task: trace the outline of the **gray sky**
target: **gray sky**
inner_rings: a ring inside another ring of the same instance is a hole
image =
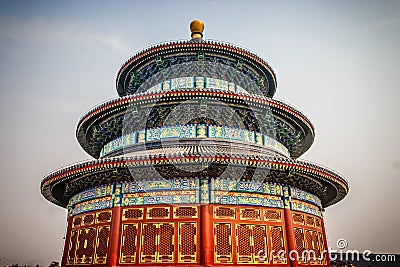
[[[400,210],[397,205],[400,186],[399,122],[400,46],[400,1],[394,1],[299,1],[153,1],[123,1],[111,2],[89,1],[69,2],[49,1],[0,1],[0,146],[0,256],[23,264],[36,263],[46,264],[61,257],[65,230],[66,211],[48,202],[41,196],[39,186],[42,176],[57,168],[89,157],[80,147],[75,138],[75,128],[80,116],[93,106],[116,96],[115,76],[121,64],[133,53],[152,44],[164,41],[189,38],[188,25],[192,19],[202,19],[205,23],[205,38],[227,41],[248,48],[268,61],[277,73],[278,85],[276,97],[296,107],[310,118],[316,129],[316,138],[313,146],[302,158],[325,165],[344,175],[350,182],[350,194],[341,202],[327,209],[325,217],[329,245],[336,250],[336,239],[346,238],[350,249],[368,249],[377,252],[400,252]],[[0,262],[2,266],[12,262]]]

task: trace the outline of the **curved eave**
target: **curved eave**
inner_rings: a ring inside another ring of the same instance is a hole
[[[65,190],[65,183],[102,172],[111,172],[132,167],[137,167],[137,168],[156,165],[161,166],[165,164],[188,164],[192,163],[212,162],[220,164],[233,164],[243,166],[251,166],[270,169],[289,173],[295,173],[312,180],[316,180],[321,183],[327,185],[328,196],[319,196],[322,200],[323,207],[329,206],[338,202],[345,197],[348,191],[348,182],[340,175],[328,169],[312,163],[302,161],[276,157],[274,158],[268,157],[236,156],[222,155],[209,157],[192,155],[167,155],[149,158],[144,156],[119,157],[96,160],[92,160],[78,163],[57,170],[44,177],[41,183],[41,191],[44,197],[51,202],[62,207],[66,207],[68,201],[63,198],[63,190]]]
[[[261,58],[248,50],[234,45],[222,42],[209,40],[205,40],[202,42],[198,43],[185,40],[186,41],[174,41],[153,46],[139,52],[127,60],[121,67],[117,74],[116,81],[117,91],[120,96],[125,96],[126,94],[125,90],[128,85],[129,74],[132,70],[141,68],[150,62],[155,60],[158,55],[168,55],[179,54],[204,50],[211,51],[214,53],[219,53],[223,56],[229,56],[236,59],[240,59],[246,62],[259,72],[257,74],[264,74],[268,80],[269,85],[268,92],[263,92],[267,96],[272,97],[275,93],[277,86],[276,76],[270,65]]]
[[[123,113],[131,103],[145,104],[154,102],[161,97],[166,98],[178,98],[185,100],[195,97],[205,97],[221,99],[227,102],[236,102],[239,100],[260,109],[266,108],[270,108],[279,115],[284,117],[296,124],[302,129],[304,136],[302,143],[301,150],[291,153],[291,158],[297,158],[310,148],[314,140],[315,135],[313,126],[309,119],[299,111],[288,105],[280,101],[252,94],[241,95],[218,91],[206,90],[202,91],[172,91],[158,94],[148,93],[142,93],[120,98],[113,99],[94,108],[85,114],[78,123],[76,133],[78,141],[84,150],[92,156],[98,158],[101,150],[94,150],[89,144],[87,133],[91,126],[101,119],[114,116],[119,113]]]

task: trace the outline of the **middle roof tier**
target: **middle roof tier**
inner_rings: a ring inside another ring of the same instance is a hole
[[[156,129],[175,129],[187,125],[208,127],[205,138],[213,138],[207,133],[210,128],[224,131],[223,139],[229,139],[229,134],[224,133],[231,130],[238,130],[240,135],[253,135],[254,139],[253,143],[257,143],[257,136],[261,134],[263,141],[269,138],[280,144],[288,151],[287,156],[297,158],[310,148],[314,139],[314,128],[306,116],[292,107],[280,101],[256,94],[252,94],[237,86],[221,86],[221,81],[212,78],[202,77],[203,82],[209,84],[220,84],[211,88],[196,87],[199,77],[182,77],[175,81],[169,80],[169,88],[164,87],[165,81],[160,85],[154,86],[143,92],[120,98],[112,99],[93,108],[80,119],[77,127],[76,134],[78,141],[84,150],[92,156],[98,158],[105,155],[101,152],[109,143],[122,137],[137,132],[145,131],[145,142],[153,140],[147,139],[147,134]],[[242,141],[246,141],[248,137],[242,137]],[[181,138],[180,134],[173,136]],[[189,85],[193,80],[194,86]]]

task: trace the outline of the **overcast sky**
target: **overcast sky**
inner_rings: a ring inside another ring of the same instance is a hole
[[[350,249],[368,249],[377,252],[400,252],[400,212],[398,199],[400,186],[400,122],[399,118],[400,110],[400,1],[394,1],[299,1],[153,1],[75,1],[0,1],[0,154],[0,256],[10,260],[17,260],[20,264],[37,263],[48,265],[51,260],[61,260],[66,222],[66,211],[45,200],[40,193],[40,181],[44,175],[60,167],[89,157],[80,147],[75,138],[75,127],[81,115],[94,106],[116,96],[115,77],[120,65],[132,54],[150,45],[164,41],[190,38],[189,24],[194,18],[205,21],[205,38],[227,41],[248,48],[268,61],[277,73],[278,83],[276,97],[296,107],[310,118],[316,129],[315,143],[302,158],[325,165],[344,175],[350,182],[350,192],[344,200],[326,210],[326,228],[330,247],[336,250],[336,239],[346,238]],[[0,266],[13,262],[1,261]]]

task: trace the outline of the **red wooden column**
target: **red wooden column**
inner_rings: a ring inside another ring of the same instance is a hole
[[[297,267],[298,265],[297,259],[293,261],[289,258],[290,254],[294,258],[297,255],[293,252],[291,254],[291,251],[296,251],[295,239],[293,222],[292,213],[290,209],[290,207],[285,207],[284,210],[285,224],[286,236],[286,240],[288,248],[288,252],[287,257],[291,267]]]
[[[321,231],[322,231],[324,245],[325,255],[327,259],[327,263],[326,266],[329,267],[330,267],[330,260],[328,248],[327,239],[325,229],[324,220],[322,216],[321,217],[321,229],[322,227]]]
[[[111,228],[110,233],[110,240],[109,257],[109,261],[108,266],[113,267],[114,267],[118,265],[119,245],[120,241],[121,219],[121,207],[116,205],[113,209],[112,216]]]
[[[213,241],[214,239],[212,217],[212,207],[210,204],[200,205],[200,226],[198,230],[200,235],[200,262],[204,267],[213,266],[214,262],[214,246]]]
[[[64,248],[63,255],[62,259],[61,266],[64,267],[66,266],[68,254],[69,244],[71,233],[73,220],[73,216],[69,216],[69,214],[68,213],[67,226],[67,230],[64,242]]]
[[[287,253],[288,261],[291,267],[297,267],[298,263],[297,258],[294,260],[290,260],[290,256],[294,257],[298,254],[295,254],[296,249],[295,238],[293,222],[292,212],[290,206],[291,206],[290,202],[291,200],[288,187],[284,187],[283,189],[284,211],[285,224],[286,240],[288,249]]]

